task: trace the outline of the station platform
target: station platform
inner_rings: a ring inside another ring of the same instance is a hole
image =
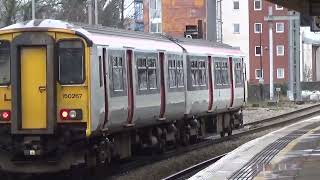
[[[251,141],[234,150],[214,164],[201,171],[189,179],[191,180],[218,179],[247,179],[260,180],[264,179],[299,180],[320,180],[320,115],[294,124],[283,128]]]

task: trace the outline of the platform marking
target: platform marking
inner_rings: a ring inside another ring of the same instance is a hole
[[[309,131],[303,135],[294,140],[290,143],[282,150],[278,153],[278,155],[269,163],[272,165],[274,165],[280,163],[291,150],[292,152],[292,150],[300,141],[308,136],[312,135],[315,132],[319,130],[320,130],[320,126],[318,127],[313,129]]]
[[[285,159],[286,155],[288,155],[290,151],[292,151],[295,146],[303,139],[304,139],[313,134],[317,131],[320,130],[320,126],[318,127],[313,129],[309,131],[303,135],[297,138],[290,143],[283,149],[272,159],[270,163],[265,166],[267,166],[271,165],[271,167],[276,166],[278,163],[279,165],[281,161]],[[265,173],[265,172],[269,170],[265,170],[265,169],[259,173],[254,179],[255,180],[263,180],[266,178]],[[313,118],[309,119],[307,120],[312,120]],[[271,170],[272,172],[272,169]]]

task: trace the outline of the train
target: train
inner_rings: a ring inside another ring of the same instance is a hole
[[[15,173],[50,173],[71,169],[78,166],[94,167],[104,165],[112,165],[113,159],[128,159],[137,152],[149,149],[162,151],[171,146],[186,146],[197,141],[209,133],[216,133],[222,136],[231,135],[233,129],[240,127],[243,123],[242,111],[246,102],[245,87],[245,56],[239,49],[225,44],[202,40],[194,40],[182,38],[176,38],[166,35],[153,34],[96,26],[73,24],[59,20],[45,19],[37,19],[11,25],[0,29],[0,171]]]

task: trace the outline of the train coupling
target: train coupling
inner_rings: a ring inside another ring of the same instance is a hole
[[[41,156],[43,153],[43,146],[42,148],[40,137],[36,137],[38,136],[34,137],[24,137],[23,146],[23,152],[24,156],[33,157],[37,156]]]

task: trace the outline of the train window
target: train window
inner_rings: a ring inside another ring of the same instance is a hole
[[[229,84],[229,80],[228,67],[228,63],[227,62],[223,62],[222,65],[222,69],[221,67],[222,71],[222,84],[224,85],[228,85]]]
[[[193,59],[191,62],[191,74],[192,86],[206,86],[207,84],[207,68],[206,61],[203,59]]]
[[[138,72],[137,70],[138,76],[138,82],[139,90],[150,90],[157,89],[157,59],[154,57],[138,57],[137,60],[137,66]]]
[[[148,89],[147,84],[147,59],[145,58],[139,58],[137,64],[138,62],[138,79],[139,89],[142,90],[146,90]]]
[[[235,71],[234,69],[235,73],[235,83],[239,85],[240,83],[240,86],[243,82],[242,67],[241,62],[236,62],[235,65]]]
[[[80,84],[84,83],[84,50],[83,43],[79,40],[63,40],[58,43],[58,48],[59,70],[59,82],[64,85],[73,84]]]
[[[228,86],[229,84],[229,75],[228,64],[226,59],[218,59],[215,63],[215,84],[218,86]]]
[[[124,68],[124,64],[123,57],[115,56],[111,56],[112,70],[112,78],[113,90],[116,91],[123,91],[124,89],[124,76],[123,72]]]
[[[0,41],[0,85],[8,85],[10,82],[10,43],[7,41]]]
[[[222,70],[221,72],[221,66],[222,62],[215,62],[215,84],[219,85],[223,85],[222,84],[221,78],[222,80],[221,76],[222,72],[221,74]]]
[[[157,89],[157,81],[156,66],[156,59],[154,58],[150,59],[148,59],[148,79],[149,89]]]
[[[169,56],[168,64],[169,80],[169,88],[175,88],[184,87],[184,80],[183,65],[183,61],[181,58],[181,56],[177,56],[171,55],[173,56]]]

